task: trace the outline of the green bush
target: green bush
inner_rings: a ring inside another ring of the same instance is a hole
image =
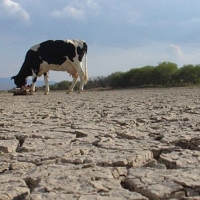
[[[90,78],[84,88],[87,89],[103,87],[104,88],[108,87],[117,88],[137,87],[140,86],[154,86],[158,85],[163,86],[172,86],[188,84],[200,84],[200,65],[185,65],[179,69],[176,63],[169,62],[159,62],[157,66],[145,66],[141,68],[133,68],[126,72],[115,72],[107,76],[101,76]],[[50,90],[66,90],[70,88],[71,82],[67,81],[62,81],[50,86]],[[79,86],[78,82],[75,87],[75,90],[77,90]]]

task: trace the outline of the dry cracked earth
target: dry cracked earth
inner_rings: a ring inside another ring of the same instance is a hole
[[[75,93],[68,95],[64,92],[52,92],[48,95],[38,92],[33,95],[19,96],[14,96],[10,93],[0,95],[0,200],[7,200],[56,200],[153,200],[200,200],[200,89],[196,88],[170,88],[166,89],[143,89],[84,92],[80,94]]]

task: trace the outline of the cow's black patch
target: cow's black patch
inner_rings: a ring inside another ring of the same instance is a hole
[[[18,75],[11,77],[11,79],[14,79],[14,82],[17,87],[17,88],[21,88],[21,87],[26,85],[27,83],[26,77]]]
[[[85,52],[87,53],[87,45],[84,41],[83,46],[81,49],[79,46],[77,48],[78,58],[80,62],[81,62]]]
[[[34,84],[37,80],[37,77],[34,77],[32,81]]]
[[[49,40],[40,44],[40,46],[38,49],[38,53],[42,60],[46,61],[49,64],[55,64],[60,65],[64,63],[67,59],[66,57],[68,57],[70,61],[74,62],[75,52],[75,47],[72,43],[68,43],[64,41],[60,40],[52,41],[54,40]]]
[[[38,56],[38,52],[31,50],[30,49],[27,53],[24,63],[22,67],[23,69],[24,67],[24,71],[29,72],[28,76],[31,76],[32,75],[32,71],[34,71],[34,74],[35,72],[37,76],[38,73],[40,68],[40,64],[43,62],[41,58]]]
[[[19,72],[16,76],[12,77],[12,78],[17,86],[17,87],[21,87],[26,85],[27,81],[28,80],[26,80],[28,76],[32,76],[32,69],[36,74],[37,75],[39,71],[40,63],[42,63],[42,62],[37,53],[38,52],[32,51],[34,50],[29,50],[26,55],[24,62]]]

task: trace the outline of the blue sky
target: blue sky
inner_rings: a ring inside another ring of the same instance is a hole
[[[117,71],[127,71],[132,68],[141,67],[148,65],[156,65],[160,62],[166,61],[175,62],[180,68],[185,64],[200,64],[200,0],[155,0],[151,1],[147,0],[75,0],[59,0],[55,1],[43,0],[0,0],[0,77],[10,77],[17,74],[24,60],[25,55],[28,49],[33,45],[49,39],[82,39],[86,41],[88,45],[88,67],[89,77],[105,76]],[[58,81],[65,80],[71,80],[70,76],[66,73],[62,72],[50,72],[50,80]]]

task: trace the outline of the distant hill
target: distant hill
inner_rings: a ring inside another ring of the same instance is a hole
[[[14,80],[11,80],[11,78],[1,78],[0,76],[0,90],[9,90],[15,87],[16,87],[14,83]],[[41,86],[45,85],[45,84],[43,80],[37,80],[36,84],[36,88],[37,86]],[[49,84],[54,84],[57,83],[53,81],[49,81]],[[28,79],[28,84],[31,84],[31,81],[32,80]]]

